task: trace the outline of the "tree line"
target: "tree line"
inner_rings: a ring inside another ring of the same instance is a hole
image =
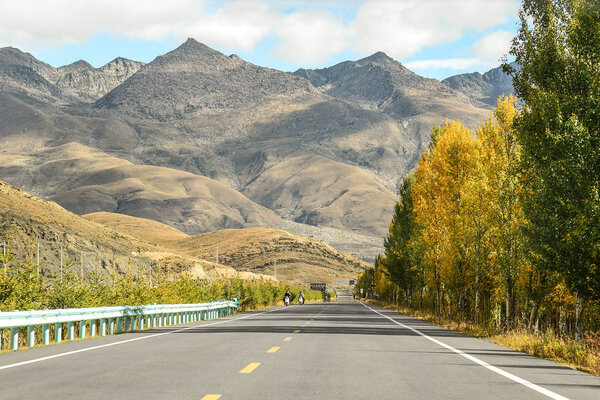
[[[550,329],[581,338],[585,330],[600,330],[600,113],[600,0],[525,0],[520,11],[520,28],[510,47],[515,64],[504,63],[504,70],[512,76],[516,97],[502,96],[488,121],[473,132],[458,121],[449,121],[432,129],[430,146],[413,173],[405,177],[399,191],[400,196],[384,243],[385,253],[376,262],[374,270],[365,272],[358,283],[366,290],[373,290],[390,301],[424,309],[457,319],[504,328]]]

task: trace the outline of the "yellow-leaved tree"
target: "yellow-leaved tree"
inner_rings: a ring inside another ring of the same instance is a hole
[[[468,129],[458,121],[450,121],[435,132],[439,132],[433,139],[435,144],[431,150],[424,154],[415,173],[415,181],[413,189],[413,199],[417,223],[422,226],[421,235],[426,247],[425,261],[428,267],[429,285],[433,287],[436,293],[435,306],[437,314],[441,311],[443,295],[447,295],[449,312],[462,316],[466,310],[468,293],[473,283],[473,240],[471,216],[466,212],[469,208],[465,203],[477,197],[466,193],[474,187],[471,182],[480,168],[480,145]]]

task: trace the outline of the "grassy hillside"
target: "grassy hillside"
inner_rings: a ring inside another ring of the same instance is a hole
[[[177,253],[157,243],[152,243],[143,238],[119,231],[69,212],[54,202],[43,200],[7,183],[0,181],[0,245],[6,243],[7,249],[21,259],[25,258],[37,262],[39,244],[40,268],[45,275],[57,274],[60,267],[61,247],[64,268],[85,273],[97,272],[101,274],[147,274],[150,267],[166,269],[172,278],[176,273],[187,272],[201,278],[207,274],[215,274],[214,264]],[[221,264],[217,266],[217,273],[223,275],[235,275],[235,270]]]
[[[274,275],[274,261],[277,260],[277,279],[298,284],[304,284],[312,282],[325,282],[332,284],[335,279],[352,279],[368,265],[362,261],[335,250],[324,243],[310,239],[304,236],[277,229],[265,228],[254,228],[221,230],[211,233],[189,236],[168,226],[149,220],[119,214],[103,213],[95,213],[84,216],[92,221],[99,222],[126,233],[136,235],[166,248],[170,251],[184,256],[202,259],[209,263],[214,262],[218,245],[219,262],[232,267],[240,273],[254,273]]]

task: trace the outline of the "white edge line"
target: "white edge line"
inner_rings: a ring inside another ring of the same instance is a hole
[[[466,358],[494,372],[529,388],[555,400],[569,400],[569,399],[549,390],[503,370],[460,350],[453,347],[442,342],[423,333],[416,329],[401,323],[382,313],[370,307],[363,303],[360,303],[364,306],[374,312],[388,319],[394,323],[402,327],[410,330],[426,339],[431,341]]]
[[[206,324],[195,324],[195,325],[166,332],[148,335],[144,336],[111,343],[76,350],[39,358],[2,366],[0,366],[0,370],[7,369],[20,366],[39,362],[70,355],[93,350],[113,346],[146,339],[170,334],[196,328],[201,328],[239,320],[278,310],[275,308],[270,310],[243,316],[236,318],[223,320]],[[165,326],[159,328],[169,328]],[[110,337],[114,335],[106,335]]]

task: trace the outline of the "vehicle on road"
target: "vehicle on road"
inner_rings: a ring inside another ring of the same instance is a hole
[[[303,305],[305,300],[304,296],[302,292],[301,291],[298,297],[298,303],[301,305]]]

